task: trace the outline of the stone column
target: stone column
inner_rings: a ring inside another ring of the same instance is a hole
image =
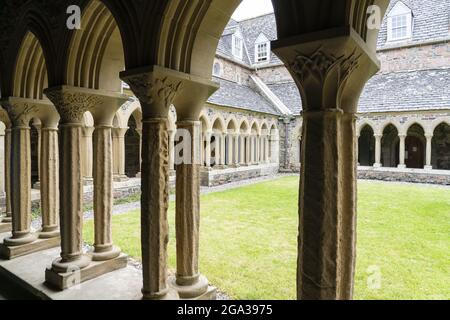
[[[205,144],[204,156],[205,160],[204,162],[206,168],[210,168],[211,166],[211,133],[207,132],[204,134]]]
[[[271,145],[271,157],[270,162],[273,163],[279,163],[279,136],[274,134],[273,133],[270,137]]]
[[[140,137],[139,150],[139,155],[140,169],[142,169],[142,150],[143,132],[142,128],[135,128],[136,132],[138,133]],[[141,177],[141,171],[138,173],[137,173],[136,177]]]
[[[264,158],[265,163],[269,163],[270,162],[269,155],[269,150],[270,146],[269,141],[269,137],[267,136],[265,136],[265,141],[264,139],[265,145],[265,160]]]
[[[342,119],[341,125],[342,139],[342,156],[343,160],[341,164],[342,175],[344,177],[342,188],[342,214],[338,221],[340,241],[341,246],[338,254],[339,258],[338,265],[338,269],[341,273],[341,277],[338,281],[339,287],[338,292],[339,298],[346,300],[352,299],[353,295],[353,281],[355,273],[356,251],[356,224],[357,202],[357,160],[358,156],[357,149],[358,141],[356,137],[356,122],[357,118],[354,113],[344,113]]]
[[[190,133],[191,156],[186,163],[178,164],[176,168],[176,215],[177,265],[176,284],[177,290],[181,298],[190,298],[199,297],[207,291],[208,287],[208,282],[206,278],[200,275],[198,262],[199,242],[200,206],[200,166],[199,162],[200,152],[200,133],[201,123],[198,121],[186,120],[177,122],[178,128],[183,129]]]
[[[31,187],[34,188],[40,188],[41,182],[41,164],[42,154],[41,156],[42,150],[42,126],[39,122],[38,124],[33,124],[36,130],[38,135],[38,140],[37,138],[38,144],[38,149],[37,147],[38,154],[38,158],[37,156],[38,162],[38,181]]]
[[[120,250],[113,246],[112,235],[112,215],[113,197],[112,142],[112,126],[107,121],[99,123],[96,118],[94,134],[94,188],[94,216],[95,236],[94,251],[91,258],[95,261],[102,261],[114,259],[120,255]]]
[[[405,145],[406,135],[402,134],[397,135],[399,136],[399,163],[398,168],[402,169],[406,168],[405,161],[405,153],[406,149]]]
[[[374,166],[375,168],[379,168],[382,166],[381,161],[381,144],[382,134],[376,134],[374,135],[375,139],[375,161]]]
[[[176,130],[168,130],[169,140],[169,172],[172,172],[172,174],[175,170],[175,153],[174,146],[175,140]]]
[[[239,138],[240,140],[239,134],[235,133],[233,137],[234,143],[234,156],[233,163],[235,166],[239,166],[240,162],[239,157]]]
[[[245,165],[251,165],[252,163],[252,136],[248,134],[245,138],[246,142],[245,149],[246,149],[245,151],[246,157],[245,161]]]
[[[14,119],[11,131],[11,171],[10,176],[11,182],[11,190],[15,191],[11,194],[12,208],[12,237],[4,239],[4,245],[12,247],[27,244],[33,242],[37,239],[36,235],[32,234],[30,229],[31,225],[31,173],[30,134],[29,119],[25,117],[23,118],[15,118],[13,114],[10,118]],[[15,112],[20,113],[17,109]],[[18,106],[13,107],[18,109]]]
[[[226,134],[220,134],[220,156],[219,160],[220,160],[219,164],[223,167],[225,166],[226,160],[225,162],[226,158],[225,152],[226,150],[225,145],[226,141],[225,136],[226,138]]]
[[[3,129],[4,128],[0,128],[0,196],[4,196],[5,194],[5,178],[6,180],[5,173],[5,133]]]
[[[6,129],[5,132],[5,208],[6,206],[5,215],[1,222],[8,223],[12,222],[12,216],[11,193],[11,169],[10,165],[11,161],[11,129]]]
[[[128,179],[125,173],[125,135],[128,129],[129,128],[112,128],[113,154],[113,175],[115,181],[123,181]]]
[[[433,134],[427,134],[426,136],[425,134],[426,140],[426,164],[424,168],[426,170],[431,170],[433,169],[432,164],[432,144]]]
[[[81,142],[82,146],[82,176],[85,182],[91,183],[93,179],[93,140],[93,136],[94,127],[89,127],[82,126],[82,138]]]
[[[58,148],[58,131],[56,127],[44,127],[41,129],[42,139],[41,148],[42,148],[40,164],[41,200],[42,222],[42,227],[39,233],[39,238],[44,239],[57,237],[60,235],[59,228],[58,213],[59,215],[59,171]]]
[[[83,131],[83,115],[97,101],[87,94],[73,91],[67,91],[63,88],[54,88],[45,90],[45,94],[53,102],[61,117],[59,128],[60,190],[60,213],[61,251],[60,257],[53,261],[51,269],[48,269],[46,276],[47,281],[51,280],[51,274],[65,273],[71,270],[79,270],[88,266],[91,260],[88,256],[83,254],[83,239],[82,235],[83,219],[83,186],[82,165],[83,161],[82,157]]]
[[[299,221],[297,287],[297,297],[303,300],[330,299],[350,299],[353,282],[354,251],[356,196],[355,114],[358,100],[366,82],[378,69],[378,61],[373,60],[374,54],[369,54],[366,47],[360,47],[360,38],[350,29],[335,29],[326,40],[294,43],[296,38],[279,40],[273,43],[272,48],[279,58],[285,63],[302,93],[303,113],[302,156],[299,199]]]
[[[232,165],[234,164],[233,159],[234,155],[233,142],[234,138],[234,134],[229,133],[226,135],[227,151],[227,165],[231,166]]]
[[[141,238],[143,277],[143,291],[144,299],[166,299],[177,298],[178,294],[169,288],[167,282],[167,247],[169,239],[167,215],[169,196],[169,122],[168,118],[169,109],[177,93],[183,88],[183,81],[178,78],[180,73],[157,66],[144,69],[126,71],[121,73],[121,78],[130,85],[131,89],[140,102],[143,114],[142,151],[142,168],[141,177],[142,181],[141,210]]]

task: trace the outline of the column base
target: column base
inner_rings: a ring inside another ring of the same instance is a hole
[[[60,237],[60,232],[58,228],[53,229],[55,230],[47,230],[43,229],[37,233],[39,239],[48,239]]]
[[[180,284],[181,281],[177,281],[177,279],[173,279],[171,282],[171,287],[175,289],[178,293],[180,299],[204,300],[199,298],[204,296],[210,288],[208,281],[204,276],[200,275],[195,283],[191,284],[185,284],[187,285]]]
[[[113,177],[113,181],[116,182],[120,182],[127,181],[129,180],[128,176],[124,175],[116,175]]]
[[[92,252],[90,254],[92,257],[92,261],[105,261],[109,260],[114,259],[120,256],[121,252],[122,251],[118,248],[113,246],[110,250],[104,251],[98,250],[96,249]]]
[[[398,165],[398,169],[406,169],[406,165]]]
[[[82,283],[113,271],[127,267],[127,255],[121,254],[120,256],[114,259],[99,262],[93,261],[87,266],[80,269],[74,268],[70,271],[64,272],[58,272],[53,269],[55,268],[47,268],[45,274],[45,279],[47,284],[61,291],[81,284]]]
[[[32,189],[40,190],[41,185],[40,181],[37,181],[32,187]]]
[[[2,217],[4,218],[0,220],[0,222],[5,223],[12,223],[12,217],[10,216],[4,216],[6,217]]]
[[[179,300],[180,298],[176,290],[169,288],[161,292],[155,293],[147,293],[143,291],[143,295],[142,300]]]
[[[36,234],[32,234],[28,240],[34,239],[33,241],[28,243],[22,244],[17,244],[17,240],[21,239],[14,239],[8,238],[4,239],[4,243],[0,244],[0,257],[5,259],[10,260],[26,255],[48,249],[60,246],[60,237],[58,237],[47,239],[38,239]]]
[[[12,223],[8,222],[1,222],[0,225],[0,233],[4,233],[9,232],[12,230]]]
[[[426,166],[425,165],[424,170],[433,170],[433,167],[431,166]]]
[[[375,168],[381,168],[382,166],[382,164],[380,163],[376,163],[372,166]]]

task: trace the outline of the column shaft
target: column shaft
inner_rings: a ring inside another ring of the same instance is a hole
[[[74,268],[84,268],[90,263],[89,259],[83,255],[83,240],[82,236],[83,218],[83,189],[81,165],[82,161],[82,123],[60,123],[59,131],[60,171],[60,221],[61,243],[61,258],[54,261],[52,267],[55,272],[65,272]]]
[[[177,123],[178,127],[190,133],[190,137],[185,137],[182,139],[190,139],[191,147],[191,157],[186,163],[178,164],[176,168],[176,237],[177,259],[177,273],[176,284],[184,288],[178,290],[181,298],[189,298],[199,296],[207,290],[208,284],[204,278],[200,279],[199,268],[199,236],[200,214],[200,164],[199,160],[200,156],[200,122],[196,121],[182,121]]]
[[[340,265],[338,269],[342,275],[338,280],[340,285],[338,289],[338,298],[348,300],[353,298],[353,288],[355,271],[356,243],[357,182],[357,150],[356,127],[356,115],[349,113],[344,113],[342,120],[342,138],[341,142],[342,154],[342,159],[341,166],[343,182],[342,187],[342,213],[339,222],[339,230],[340,244],[339,261]]]
[[[405,142],[406,136],[404,135],[399,135],[399,163],[398,167],[400,168],[404,168],[406,167],[405,164]]]
[[[94,132],[94,147],[95,151],[94,156],[94,215],[95,237],[93,260],[98,261],[102,261],[112,259],[120,255],[120,251],[113,247],[112,234],[112,218],[113,196],[112,148],[112,128],[109,126],[96,126]]]
[[[128,128],[112,128],[113,154],[113,175],[119,179],[126,177],[125,172],[125,135]]]
[[[204,160],[205,165],[208,169],[211,165],[211,134],[209,133],[205,133],[204,137],[205,141]]]
[[[374,167],[381,167],[381,143],[382,135],[378,135],[376,134],[374,135],[375,139],[375,162]]]
[[[5,245],[11,246],[20,245],[32,242],[37,238],[30,233],[31,221],[31,169],[30,128],[27,126],[13,126],[11,133],[11,182],[11,189],[15,192],[11,194],[12,208],[12,237],[4,240]]]
[[[340,196],[341,171],[339,166],[340,162],[341,121],[342,113],[337,110],[331,109],[327,111],[304,111],[304,140],[302,153],[303,159],[301,168],[300,191],[299,204],[300,204],[298,274],[299,283],[298,290],[298,298],[303,300],[318,299],[337,299],[338,273],[338,221],[341,201]]]
[[[141,210],[141,239],[143,271],[143,293],[145,298],[157,298],[164,297],[168,292],[166,280],[167,276],[167,259],[168,227],[167,217],[168,203],[169,155],[168,119],[164,118],[156,118],[143,120],[142,150],[142,187]]]
[[[426,135],[426,162],[425,169],[431,170],[432,168],[432,143],[433,135]]]
[[[58,151],[58,134],[57,129],[49,128],[43,128],[41,132],[41,146],[42,148],[40,166],[41,200],[42,222],[42,228],[39,237],[42,238],[49,238],[59,236],[58,224],[59,204],[59,184]]]
[[[6,209],[5,216],[2,222],[12,222],[12,216],[11,193],[11,169],[10,165],[11,161],[11,129],[6,129],[5,132],[5,205]]]

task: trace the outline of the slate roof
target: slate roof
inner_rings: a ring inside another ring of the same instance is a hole
[[[361,97],[359,111],[363,113],[370,112],[403,111],[435,109],[450,109],[450,69],[439,70],[428,70],[377,75],[369,81]],[[450,0],[391,0],[387,14],[398,1],[401,1],[413,11],[413,37],[407,44],[419,44],[425,41],[450,39]],[[244,48],[243,63],[250,67],[254,66],[254,45],[257,38],[262,33],[270,40],[276,40],[277,36],[276,23],[274,13],[240,21],[230,20],[219,42],[218,52],[230,59],[236,61],[232,54],[232,36],[238,29],[242,32],[244,40]],[[251,88],[237,83],[217,78],[213,78],[221,84],[221,89],[211,97],[210,102],[220,105],[230,106],[248,110],[273,114],[279,114],[278,109],[262,96]],[[301,114],[301,99],[294,81],[289,82],[266,84],[295,115]],[[386,42],[387,34],[387,18],[382,25],[378,42],[379,48],[383,48]],[[280,63],[279,59],[272,53],[270,63]],[[404,45],[404,42],[396,45]]]
[[[390,11],[397,3],[401,1],[412,10],[413,16],[413,24],[412,39],[407,43],[411,44],[420,43],[426,41],[436,40],[448,38],[450,37],[450,0],[392,0],[386,12],[386,17]],[[386,43],[387,37],[387,19],[384,19],[380,32],[377,46],[382,47],[390,44]]]
[[[212,95],[208,101],[210,103],[225,106],[233,107],[258,112],[268,113],[269,114],[278,115],[279,113],[272,104],[261,95],[254,90],[247,86],[241,85],[235,82],[226,80],[221,78],[213,77],[213,81],[214,81],[220,84],[220,88]]]
[[[296,85],[294,81],[290,82],[276,83],[267,85],[272,92],[285,104],[294,115],[299,115],[301,111],[301,103],[302,103],[301,99],[300,94]]]
[[[360,99],[359,108],[358,112],[362,113],[396,111],[408,111],[424,109],[450,109],[450,69],[438,69],[434,70],[427,70],[407,72],[402,72],[379,75],[375,75],[367,84]]]

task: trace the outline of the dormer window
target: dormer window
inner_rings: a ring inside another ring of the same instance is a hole
[[[406,5],[399,1],[392,9],[388,15],[387,37],[387,41],[398,41],[410,39],[412,36],[412,12]]]
[[[243,58],[243,39],[241,34],[238,29],[238,31],[232,36],[232,52],[234,57],[239,59],[242,60]]]
[[[269,62],[270,58],[270,50],[271,52],[270,46],[270,42],[264,34],[260,34],[257,39],[255,43],[255,63],[262,63]]]

